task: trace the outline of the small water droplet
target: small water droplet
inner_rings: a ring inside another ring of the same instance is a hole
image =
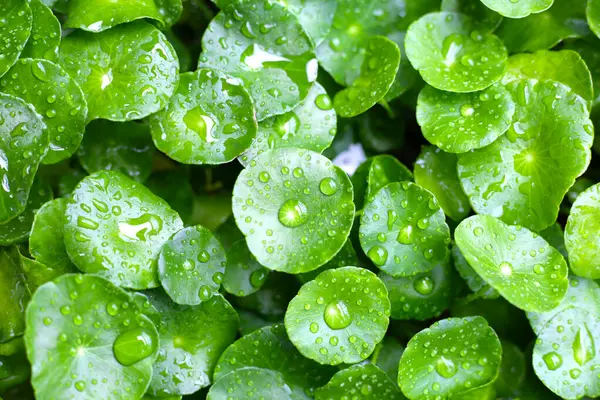
[[[432,292],[434,288],[434,284],[433,280],[429,277],[428,276],[424,276],[415,280],[413,283],[413,287],[415,291],[424,296],[428,295]]]
[[[323,179],[322,179],[319,186],[320,190],[324,195],[329,196],[333,195],[337,192],[338,188],[336,181],[332,178],[328,177]]]
[[[542,356],[542,358],[544,362],[549,370],[553,371],[557,369],[561,366],[563,362],[562,358],[558,353],[554,352],[550,352]]]

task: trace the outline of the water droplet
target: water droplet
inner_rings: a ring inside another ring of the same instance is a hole
[[[448,379],[453,377],[458,371],[458,369],[452,360],[448,359],[442,356],[437,359],[436,366],[436,370],[439,375],[444,378]]]
[[[543,275],[545,273],[545,269],[543,265],[539,264],[536,264],[533,269],[534,273],[538,274],[539,275]]]
[[[350,313],[346,304],[341,300],[337,300],[329,303],[326,307],[324,313],[324,319],[328,326],[332,329],[336,330],[343,329],[349,326],[352,321],[352,317]]]
[[[324,110],[331,110],[333,107],[333,102],[332,102],[330,97],[326,94],[321,94],[316,97],[315,103],[319,109]]]
[[[119,335],[116,339],[113,345],[113,352],[116,359],[119,363],[125,366],[128,366],[136,363],[151,355],[155,351],[157,344],[149,333],[143,328],[137,328],[125,332]]]
[[[124,222],[119,223],[118,226],[120,232],[125,238],[136,241],[146,241],[150,239],[150,237],[159,234],[163,226],[163,222],[161,218],[153,214],[143,214],[142,216],[135,218],[131,218]]]
[[[397,237],[397,241],[402,244],[409,245],[413,243],[413,227],[410,225],[407,226],[402,228],[399,232]]]
[[[206,250],[202,250],[199,254],[197,258],[199,262],[204,263],[208,262],[210,259],[210,255]]]
[[[319,187],[321,192],[325,195],[328,196],[334,195],[337,191],[338,189],[336,181],[332,178],[328,177],[321,180]]]
[[[294,199],[285,201],[279,210],[278,214],[278,218],[281,224],[285,226],[290,228],[294,228],[302,225],[308,221],[309,216],[307,207],[302,201]]]
[[[365,383],[365,384],[362,385],[360,390],[362,395],[367,396],[371,394],[373,389],[371,385]]]
[[[224,278],[224,274],[221,272],[215,272],[217,273],[213,274],[212,279],[215,284],[219,285],[223,282]]]
[[[206,285],[204,285],[200,287],[198,294],[200,300],[205,301],[209,300],[212,296],[212,290]]]
[[[299,178],[303,177],[304,176],[304,172],[302,168],[298,167],[296,168],[294,168],[293,173],[294,177]]]
[[[187,128],[193,131],[204,141],[208,143],[216,142],[216,140],[212,135],[213,129],[215,125],[215,121],[209,116],[199,107],[196,107],[187,111],[183,119],[184,122]]]
[[[542,358],[544,362],[549,370],[553,371],[557,369],[561,366],[563,361],[561,356],[557,353],[555,352],[551,352],[542,356]]]
[[[60,307],[60,311],[62,315],[69,315],[71,312],[71,307],[67,305]]]
[[[413,287],[415,291],[424,296],[428,295],[432,292],[434,288],[434,284],[433,280],[429,277],[428,276],[424,276],[415,280],[413,283]]]
[[[314,322],[310,324],[309,329],[312,333],[317,333],[319,329],[319,325],[316,323]]]
[[[593,359],[595,355],[595,344],[591,334],[586,324],[584,322],[578,330],[575,336],[574,340],[572,344],[572,348],[575,361],[581,366],[582,366]]]
[[[109,315],[113,316],[117,315],[119,308],[119,307],[117,304],[113,303],[106,305],[106,310]]]
[[[569,373],[572,379],[577,379],[580,375],[581,374],[581,370],[576,368],[569,370]]]
[[[387,262],[388,254],[387,250],[384,248],[380,246],[373,246],[367,253],[368,257],[378,266],[383,266]]]
[[[252,272],[250,276],[250,282],[252,286],[256,288],[260,288],[264,283],[268,275],[268,271],[262,268]]]
[[[475,110],[471,104],[465,104],[461,106],[460,110],[460,114],[464,117],[470,117],[474,114]]]
[[[481,227],[477,227],[473,230],[473,234],[478,237],[481,237],[483,234],[483,229]]]
[[[35,61],[31,63],[31,69],[34,76],[40,80],[44,82],[48,82],[49,78],[45,67],[43,62],[41,61]]]
[[[513,265],[508,262],[504,261],[499,264],[499,269],[501,274],[505,276],[511,276],[513,271]]]
[[[43,320],[44,325],[48,326],[51,325],[53,321],[52,318],[48,317],[45,317]]]
[[[270,175],[268,172],[264,171],[263,171],[259,173],[259,180],[264,183],[267,183],[270,179]]]
[[[459,54],[463,48],[465,41],[465,36],[457,33],[453,33],[445,38],[442,45],[442,55],[444,58],[444,65],[449,66],[455,64]]]

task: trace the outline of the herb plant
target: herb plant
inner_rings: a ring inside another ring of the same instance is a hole
[[[81,400],[288,400],[536,400],[600,398],[600,172],[593,135],[600,101],[600,0],[0,0],[0,399]]]

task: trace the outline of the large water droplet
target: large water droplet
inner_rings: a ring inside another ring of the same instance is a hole
[[[413,283],[413,287],[415,291],[422,295],[428,295],[432,292],[434,288],[434,283],[433,281],[430,277],[426,276],[416,279]]]
[[[331,110],[333,107],[333,102],[332,102],[330,97],[326,94],[321,94],[316,97],[315,103],[319,109],[327,111],[327,110]]]
[[[400,230],[398,235],[397,237],[397,241],[402,244],[409,245],[413,243],[413,228],[411,225],[407,225],[409,226],[404,227]]]
[[[113,345],[113,352],[116,359],[119,363],[125,366],[128,366],[136,363],[151,355],[155,350],[157,345],[148,331],[143,328],[137,328],[125,332],[119,335],[116,339]]]
[[[442,49],[442,55],[444,58],[444,63],[446,66],[450,66],[456,63],[459,54],[463,48],[466,39],[464,35],[456,33],[453,33],[445,38],[443,42]]]
[[[209,116],[199,107],[195,107],[187,112],[184,117],[183,120],[188,129],[194,131],[204,142],[211,143],[217,140],[212,136],[212,132],[215,125],[214,120]]]
[[[292,228],[300,226],[307,222],[309,217],[308,210],[307,206],[301,201],[296,199],[286,200],[279,210],[278,214],[278,218],[282,225]]]
[[[448,359],[442,356],[436,361],[436,370],[439,375],[444,378],[448,379],[453,377],[458,372],[458,368],[452,360]]]
[[[252,272],[250,276],[250,282],[252,286],[256,288],[260,288],[264,283],[268,275],[267,270],[262,268]]]
[[[42,61],[33,61],[31,65],[31,69],[34,76],[40,80],[45,82],[49,81],[49,78],[45,67]]]
[[[575,336],[574,340],[572,344],[572,348],[575,361],[581,366],[590,361],[594,358],[595,354],[595,344],[592,336],[585,322],[578,330]]]
[[[553,371],[557,369],[561,366],[563,361],[561,356],[557,353],[555,352],[551,352],[542,356],[542,358],[544,362],[549,370]]]
[[[387,250],[383,247],[379,246],[373,246],[367,253],[368,257],[378,266],[383,266],[387,262],[388,254]]]
[[[332,329],[336,330],[343,329],[349,326],[352,321],[352,317],[350,313],[346,304],[342,300],[338,300],[329,303],[326,307],[324,313],[324,319],[328,326]]]
[[[131,218],[124,222],[119,223],[118,226],[120,233],[125,237],[132,240],[147,241],[152,236],[159,234],[163,226],[163,222],[161,218],[153,214],[143,214],[142,216],[135,218]]]
[[[328,177],[323,179],[322,179],[319,186],[320,190],[324,195],[329,196],[333,195],[337,192],[338,188],[336,181],[332,178]]]
[[[501,274],[508,277],[509,276],[511,276],[513,272],[513,265],[508,262],[504,261],[499,264],[499,269]]]

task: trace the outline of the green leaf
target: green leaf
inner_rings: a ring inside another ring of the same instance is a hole
[[[564,41],[564,48],[572,50],[578,53],[582,57],[592,76],[593,86],[593,92],[594,96],[593,101],[593,108],[600,102],[600,54],[597,50],[599,44],[598,40],[589,40],[589,37],[586,37],[586,40],[578,39]]]
[[[179,231],[163,244],[158,260],[158,273],[162,286],[174,302],[183,305],[197,305],[208,300],[218,292],[224,277],[226,262],[225,250],[209,230],[199,225],[186,228]]]
[[[253,159],[247,168],[241,172],[235,184],[233,194],[233,211],[237,225],[245,236],[250,250],[261,264],[270,269],[292,273],[308,272],[326,263],[341,249],[349,234],[354,218],[354,210],[352,186],[346,174],[324,157],[312,151],[297,149],[277,149],[268,151]]]
[[[325,40],[331,29],[333,20],[338,4],[338,0],[285,0],[284,3],[291,12],[298,17],[300,23],[306,32],[317,46]]]
[[[118,123],[105,120],[97,120],[90,123],[86,128],[86,134],[77,152],[78,158],[83,168],[90,174],[102,170],[111,170],[119,172],[138,182],[145,182],[152,170],[152,165],[154,150],[148,126],[134,122]]]
[[[487,385],[454,395],[452,395],[448,398],[451,400],[497,400],[496,391],[493,384],[487,384]]]
[[[149,392],[156,396],[183,394],[191,394],[211,383],[211,377],[220,355],[235,338],[238,325],[238,317],[232,306],[221,295],[214,295],[208,300],[197,306],[188,306],[175,304],[164,294],[155,291],[148,294],[151,303],[159,312],[160,323],[158,327],[160,339],[160,344]]]
[[[563,230],[560,224],[558,222],[543,230],[538,233],[542,236],[549,244],[560,252],[568,262],[568,254],[565,243],[564,234]]]
[[[31,9],[33,19],[32,24],[31,34],[27,43],[21,54],[21,58],[31,58],[46,59],[54,62],[58,56],[58,50],[61,39],[61,27],[60,23],[49,8],[40,0],[27,0]]]
[[[498,397],[518,396],[519,392],[525,381],[526,375],[526,359],[524,354],[518,346],[506,340],[501,340],[502,348],[502,359],[498,376],[493,385],[496,390]]]
[[[163,24],[159,24],[162,30],[166,27],[172,26],[179,21],[183,11],[183,4],[182,0],[154,0],[159,14],[162,18]]]
[[[499,297],[499,293],[482,279],[474,269],[469,264],[461,252],[459,247],[455,244],[453,244],[451,252],[454,266],[463,280],[464,280],[471,291],[480,297],[486,299],[494,299]]]
[[[30,291],[26,284],[25,277],[20,269],[19,254],[16,247],[12,246],[7,248],[0,248],[0,291],[5,294],[1,297],[0,304],[0,343],[5,344],[13,339],[22,336],[25,330],[25,319],[24,308],[30,299]]]
[[[600,184],[596,184],[587,189],[578,196],[571,209],[567,222],[565,233],[565,243],[569,256],[570,266],[575,274],[584,277],[594,279],[600,279],[600,241],[594,233],[600,228],[598,220],[600,213]]]
[[[143,18],[154,19],[162,24],[163,20],[154,0],[141,0],[121,2],[115,2],[111,0],[69,0],[67,19],[65,25],[68,28],[77,28],[91,32],[101,32],[109,29],[117,25]]]
[[[25,210],[20,214],[7,222],[0,224],[0,245],[5,246],[11,244],[24,242],[30,234],[35,215],[38,209],[46,202],[52,199],[52,192],[50,187],[35,179],[30,191],[29,196]]]
[[[21,0],[5,0],[0,6],[0,15],[2,15],[3,22],[0,26],[0,37],[3,38],[0,44],[0,54],[3,56],[0,59],[0,76],[4,75],[16,62],[26,45],[32,30],[32,12],[28,2]]]
[[[289,338],[298,350],[306,357],[323,364],[357,363],[369,357],[375,347],[384,337],[389,322],[390,306],[385,285],[376,275],[365,269],[354,267],[345,267],[323,272],[314,280],[305,284],[289,304],[285,317],[285,325]]]
[[[0,121],[4,122],[0,126],[0,159],[2,166],[1,180],[3,189],[0,193],[0,222],[6,222],[20,214],[25,210],[30,190],[39,164],[45,155],[48,147],[48,135],[45,129],[45,125],[35,111],[21,99],[0,93]]]
[[[401,398],[401,393],[397,385],[378,367],[372,364],[365,364],[363,365],[355,365],[342,370],[335,374],[331,380],[324,386],[318,389],[315,394],[315,400],[332,400],[350,396],[354,399],[361,400],[373,399],[382,400],[395,400]]]
[[[467,15],[474,19],[476,22],[478,29],[484,32],[492,32],[496,30],[503,20],[502,16],[486,6],[479,0],[442,0],[441,11],[460,13]]]
[[[0,356],[0,378],[0,390],[3,394],[12,395],[7,393],[9,389],[27,381],[30,375],[30,366],[28,363],[24,353],[20,353],[10,356]]]
[[[152,365],[157,353],[159,338],[155,325],[145,316],[127,293],[99,276],[90,275],[68,274],[43,285],[35,292],[27,309],[27,324],[25,335],[28,358],[32,365],[32,384],[38,397],[51,399],[84,398],[120,399],[123,392],[134,398],[139,398],[144,394],[152,375]]]
[[[510,302],[521,309],[536,312],[548,311],[559,305],[565,296],[568,286],[568,268],[562,255],[537,234],[519,226],[510,226],[491,216],[478,215],[464,220],[455,230],[455,240],[462,253],[473,269],[491,286]]]
[[[222,285],[227,292],[240,297],[249,295],[255,292],[261,288],[269,275],[270,271],[258,263],[248,248],[244,236],[237,227],[233,218],[230,218],[218,228],[215,234],[221,243],[227,256],[227,262]]]
[[[500,84],[492,86],[481,92],[467,93],[453,93],[441,91],[426,85],[419,94],[417,106],[417,120],[422,129],[423,136],[431,143],[450,153],[464,153],[487,146],[507,131],[510,127],[515,110],[515,105],[510,93]]]
[[[417,185],[409,182],[394,182],[385,186],[367,201],[360,222],[359,240],[362,248],[375,265],[383,271],[393,276],[409,276],[430,271],[437,265],[447,261],[449,254],[450,232],[440,205],[431,193]]]
[[[251,400],[273,399],[284,400],[293,400],[291,389],[285,382],[283,375],[278,372],[260,368],[248,367],[236,370],[224,376],[216,382],[210,389],[206,398],[208,400],[219,400],[227,398]]]
[[[122,121],[140,119],[164,108],[175,91],[179,80],[177,56],[171,45],[160,31],[146,22],[139,21],[115,27],[97,34],[83,31],[77,31],[63,38],[60,48],[60,64],[80,85],[87,99],[89,108],[88,121],[100,118],[116,121]]]
[[[588,118],[588,112],[585,102],[564,85],[551,81],[522,80],[510,83],[507,87],[517,102],[513,125],[506,134],[487,147],[459,155],[458,174],[463,188],[470,199],[472,207],[478,213],[495,215],[510,224],[519,224],[537,231],[542,230],[556,221],[561,201],[578,176],[585,171],[589,163],[594,128]]]
[[[597,376],[600,359],[597,349],[600,342],[600,316],[593,314],[582,308],[576,307],[571,307],[560,312],[550,320],[540,332],[533,351],[533,367],[536,374],[545,385],[556,394],[562,398],[571,399],[578,399],[584,396],[596,397],[600,395],[600,381]]]
[[[186,226],[191,219],[194,208],[194,192],[190,182],[187,172],[180,169],[169,171],[161,171],[153,172],[145,184],[153,193],[167,202],[180,216]]]
[[[368,41],[365,45],[364,53],[365,53],[360,75],[356,79],[352,81],[349,87],[337,93],[334,99],[335,108],[338,114],[342,117],[348,118],[356,116],[365,112],[384,98],[394,82],[401,58],[400,50],[394,42],[383,36],[375,36]]]
[[[302,27],[297,17],[280,4],[265,0],[254,2],[238,0],[222,10],[210,24],[205,32],[202,41],[204,52],[200,55],[199,67],[207,67],[224,72],[242,80],[247,87],[257,108],[258,121],[293,110],[300,102],[306,98],[317,76],[317,63],[314,52],[314,45]]]
[[[517,54],[510,57],[508,61],[508,69],[506,74],[503,79],[503,83],[506,84],[515,80],[526,79],[549,80],[557,81],[567,86],[576,94],[582,97],[587,103],[590,110],[594,97],[594,91],[591,74],[585,62],[577,52],[570,50],[563,50],[559,51],[540,51],[533,54]]]
[[[448,308],[454,294],[455,274],[450,264],[448,262],[435,266],[431,271],[407,277],[399,277],[395,278],[383,272],[378,275],[386,286],[391,306],[391,318],[399,320],[426,320],[440,315],[444,310]]]
[[[21,98],[32,106],[41,117],[46,127],[50,144],[49,150],[43,160],[43,164],[53,164],[70,157],[80,145],[84,132],[87,114],[87,104],[83,93],[76,81],[72,78],[58,65],[50,61],[38,59],[20,59],[0,81],[0,85],[5,93]]]
[[[447,216],[456,221],[460,221],[470,214],[470,207],[469,200],[465,194],[460,184],[457,173],[457,158],[454,154],[447,153],[433,146],[425,146],[421,148],[421,152],[414,165],[414,170],[415,182],[422,187],[430,191],[438,201]]]
[[[531,14],[539,13],[549,8],[553,5],[554,0],[516,0],[518,1],[510,0],[481,0],[484,5],[504,16],[510,18],[523,18]]]
[[[243,309],[239,309],[235,311],[237,311],[240,319],[240,325],[239,330],[241,335],[244,336],[249,334],[266,326],[271,326],[272,322],[267,320],[253,312],[247,311]]]
[[[501,358],[501,344],[496,334],[482,317],[468,317],[466,318],[449,318],[436,322],[430,327],[418,333],[409,341],[400,361],[398,378],[398,382],[404,394],[411,399],[433,399],[463,392],[491,383],[496,377],[499,369]]]
[[[555,0],[553,6],[544,12],[532,15],[522,19],[505,19],[497,33],[504,42],[510,53],[532,52],[540,50],[548,50],[566,38],[584,37],[591,33],[585,19],[586,0]],[[511,0],[502,0],[507,2]]]
[[[333,107],[333,102],[324,89],[319,83],[315,83],[304,101],[291,111],[286,113],[269,118],[259,123],[256,138],[245,152],[239,158],[240,162],[245,165],[256,156],[270,149],[279,148],[303,148],[320,153],[330,146],[336,134],[336,113]]]
[[[150,126],[153,139],[157,148],[165,153],[171,158],[184,164],[219,164],[228,162],[236,158],[250,146],[256,134],[257,124],[254,114],[254,108],[249,93],[239,81],[214,70],[200,69],[195,72],[190,72],[180,75],[180,84],[166,108],[150,117]]]
[[[383,154],[375,156],[368,159],[359,166],[353,174],[351,179],[353,184],[355,201],[358,209],[363,209],[365,201],[373,196],[383,187],[392,182],[409,181],[413,181],[413,176],[412,172],[393,156]]]
[[[475,22],[469,17],[459,13],[440,12],[427,14],[411,25],[407,32],[405,44],[407,56],[426,82],[437,89],[461,93],[483,90],[501,79],[506,66],[507,53],[503,43],[495,35],[478,31]]]
[[[161,199],[152,194],[148,189],[119,173],[111,171],[100,171],[85,178],[78,184],[66,208],[64,226],[65,245],[70,258],[79,269],[88,273],[96,273],[109,279],[120,286],[136,289],[146,289],[158,286],[157,260],[162,244],[183,227],[180,217]]]
[[[20,267],[22,272],[26,279],[26,284],[30,291],[33,292],[41,285],[69,272],[75,272],[76,268],[72,267],[65,271],[50,268],[38,261],[26,257],[21,254],[19,254]]]
[[[282,374],[285,382],[290,387],[293,399],[308,399],[313,398],[315,389],[325,385],[329,379],[336,371],[334,367],[322,366],[313,361],[303,357],[288,339],[283,324],[265,327],[239,339],[223,352],[215,369],[214,380],[217,381],[233,371],[248,367],[256,367],[275,371]]]
[[[586,8],[586,16],[588,24],[590,28],[596,36],[600,37],[600,1],[596,0],[588,0]]]
[[[398,366],[401,356],[405,349],[403,345],[399,343],[397,339],[391,336],[386,336],[383,341],[378,344],[371,358],[371,362],[377,366],[386,373],[387,377],[394,382],[397,382]],[[404,397],[400,397],[401,400]]]
[[[356,252],[353,247],[352,242],[349,238],[337,254],[328,262],[315,270],[309,272],[296,275],[296,276],[301,283],[306,283],[316,278],[321,273],[326,270],[340,268],[340,267],[360,265]]]
[[[567,293],[563,301],[558,306],[547,312],[528,312],[527,317],[534,332],[538,335],[546,324],[555,316],[562,311],[572,307],[578,307],[583,308],[593,315],[600,316],[600,288],[596,282],[590,279],[573,276],[569,278],[569,285]]]

